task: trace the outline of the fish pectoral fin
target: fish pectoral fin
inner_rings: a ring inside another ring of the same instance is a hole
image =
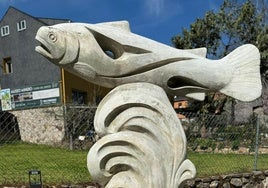
[[[260,55],[259,50],[255,46],[250,44],[245,45],[241,46],[236,49],[228,55],[219,61],[225,64],[226,67],[230,65],[234,73],[230,73],[231,77],[230,81],[224,88],[220,89],[220,92],[239,100],[246,102],[252,101],[258,98],[261,94],[262,86],[261,82],[260,67]]]
[[[109,26],[113,27],[120,28],[125,31],[131,32],[129,22],[125,20],[122,20],[122,21],[106,22],[100,23],[95,25],[104,26]]]

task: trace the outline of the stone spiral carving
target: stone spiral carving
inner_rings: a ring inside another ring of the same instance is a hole
[[[174,188],[179,186],[183,181],[194,177],[196,173],[195,168],[191,161],[185,159],[186,155],[186,138],[182,126],[165,93],[160,87],[146,83],[134,83],[120,86],[111,91],[103,100],[98,107],[95,118],[95,130],[102,138],[92,146],[87,157],[88,168],[93,179],[97,181],[107,188],[111,187],[152,188]]]

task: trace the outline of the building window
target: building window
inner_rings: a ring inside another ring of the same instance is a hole
[[[9,29],[9,25],[7,25],[2,27],[1,28],[1,34],[2,38],[4,36],[6,36],[10,34]]]
[[[86,104],[86,96],[87,96],[86,92],[76,91],[78,90],[72,90],[72,102],[75,104]]]
[[[23,20],[17,23],[17,30],[20,31],[27,29],[26,28],[26,20]]]
[[[12,63],[11,62],[11,58],[9,57],[7,58],[3,58],[3,73],[5,74],[9,74],[13,72]]]

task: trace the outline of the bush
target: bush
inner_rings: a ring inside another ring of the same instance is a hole
[[[222,149],[225,148],[225,144],[222,142],[220,142],[217,147],[219,151],[220,150]]]
[[[208,148],[213,146],[213,141],[210,139],[205,138],[201,138],[199,139],[198,140],[200,149],[203,150],[209,149]]]
[[[236,140],[232,141],[231,145],[231,149],[234,150],[238,150],[239,148],[239,144],[240,144],[239,140]]]

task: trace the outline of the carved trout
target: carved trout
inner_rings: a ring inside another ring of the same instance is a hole
[[[205,58],[206,54],[206,48],[190,50],[181,50],[168,46],[138,35],[131,32],[127,21],[122,21],[118,22],[110,22],[97,24],[71,23],[58,24],[53,26],[44,26],[39,29],[35,38],[42,44],[36,47],[36,51],[54,63],[75,74],[91,82],[105,87],[112,88],[123,84],[137,82],[145,82],[158,85],[164,89],[168,95],[173,95],[184,96],[200,100],[204,99],[204,93],[208,91],[218,91],[242,101],[251,101],[259,97],[261,93],[260,64],[260,55],[258,49],[254,46],[249,44],[241,46],[222,59],[218,60],[212,60]]]

